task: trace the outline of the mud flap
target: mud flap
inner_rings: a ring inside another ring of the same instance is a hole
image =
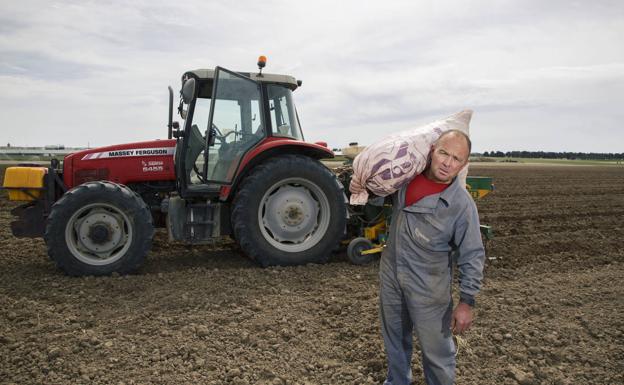
[[[34,238],[43,237],[46,225],[45,214],[45,204],[42,200],[38,200],[17,207],[11,210],[11,214],[19,219],[10,223],[13,236],[20,238]]]

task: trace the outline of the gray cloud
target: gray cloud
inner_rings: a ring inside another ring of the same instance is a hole
[[[116,67],[81,63],[52,57],[41,53],[33,52],[14,52],[0,51],[0,76],[24,76],[33,79],[53,79],[60,81],[85,78],[93,75],[99,72],[114,71]]]
[[[25,0],[13,5],[0,4],[0,74],[0,111],[10,125],[21,129],[0,131],[0,142],[36,145],[62,142],[68,145],[100,145],[163,137],[167,105],[166,85],[178,86],[179,77],[185,70],[221,65],[236,70],[253,71],[258,54],[269,56],[268,72],[289,73],[305,81],[295,95],[307,140],[327,140],[331,146],[342,146],[353,140],[369,144],[389,132],[417,126],[469,107],[475,110],[472,131],[476,151],[522,149],[620,152],[624,136],[620,128],[624,80],[624,49],[620,42],[624,29],[624,5],[618,1],[583,2],[555,1],[396,1],[366,4],[354,1],[336,2],[242,1],[230,3],[195,1],[176,3],[161,0],[128,2],[68,1],[49,2]]]

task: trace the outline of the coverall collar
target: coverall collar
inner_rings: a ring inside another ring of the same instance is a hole
[[[460,178],[455,177],[449,186],[441,192],[424,197],[410,206],[403,208],[407,211],[421,212],[424,210],[431,211],[438,207],[438,202],[441,202],[447,206],[450,206],[456,195],[461,187]],[[400,189],[400,194],[401,205],[405,205],[405,196],[407,188],[407,184]]]

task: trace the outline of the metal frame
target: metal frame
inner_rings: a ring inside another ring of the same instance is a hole
[[[56,171],[59,162],[54,158],[44,178],[44,186],[40,188],[25,188],[21,187],[15,188],[8,188],[2,187],[2,189],[13,190],[20,190],[35,199],[23,204],[11,210],[11,214],[18,217],[18,220],[11,222],[11,229],[14,235],[20,237],[32,237],[30,238],[42,237],[45,229],[45,223],[53,205],[56,201],[57,193],[58,188],[61,197],[68,189]],[[44,192],[41,196],[36,197],[28,190],[40,190]],[[32,215],[34,209],[37,215]]]

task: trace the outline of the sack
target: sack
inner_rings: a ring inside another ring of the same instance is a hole
[[[353,173],[349,188],[351,194],[350,201],[351,205],[365,205],[368,199],[368,191],[378,196],[386,196],[396,192],[399,188],[419,174],[426,168],[432,144],[437,140],[442,133],[452,129],[457,129],[469,134],[469,125],[472,115],[472,110],[465,110],[448,117],[417,128],[390,135],[378,142],[365,148],[354,160],[353,167]],[[467,173],[467,164],[458,176],[465,181]]]

